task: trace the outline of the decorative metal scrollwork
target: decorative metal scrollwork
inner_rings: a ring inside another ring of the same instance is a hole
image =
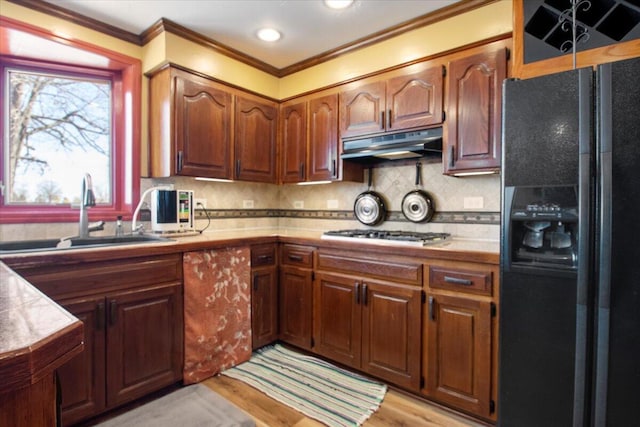
[[[579,23],[576,18],[576,13],[579,9],[584,12],[588,11],[592,5],[590,0],[571,0],[571,7],[563,11],[559,17],[559,22],[562,30],[566,32],[571,31],[571,39],[562,43],[560,50],[565,53],[571,50],[573,57],[573,68],[576,69],[576,55],[577,43],[585,43],[589,40],[590,35],[586,26]]]

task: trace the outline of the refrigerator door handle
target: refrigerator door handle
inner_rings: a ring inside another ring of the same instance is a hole
[[[587,360],[587,338],[589,271],[590,245],[591,239],[590,220],[592,165],[591,157],[593,136],[591,132],[594,128],[592,118],[593,98],[592,79],[593,73],[591,69],[587,68],[579,70],[578,88],[579,94],[578,100],[579,116],[579,172],[578,202],[579,206],[578,243],[578,262],[576,300],[576,325],[574,375],[574,391],[573,426],[584,426],[585,417]]]
[[[597,317],[597,330],[595,390],[594,407],[594,426],[606,425],[607,415],[607,392],[608,384],[610,307],[612,236],[612,194],[613,190],[612,175],[613,170],[612,147],[613,138],[612,133],[613,119],[611,67],[609,63],[598,67],[600,107],[598,114],[600,120],[599,149],[599,191],[600,199],[598,205],[600,233],[598,249],[598,263],[599,267]]]

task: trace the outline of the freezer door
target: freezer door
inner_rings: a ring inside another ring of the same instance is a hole
[[[596,369],[594,408],[594,426],[627,426],[636,425],[640,419],[640,407],[638,400],[640,389],[640,247],[638,240],[640,233],[640,223],[637,212],[640,203],[640,65],[640,58],[598,66],[599,121],[599,221],[598,257],[599,277],[597,318]]]

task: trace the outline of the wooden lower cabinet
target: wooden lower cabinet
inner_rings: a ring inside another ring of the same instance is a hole
[[[310,351],[313,345],[312,332],[313,310],[313,257],[314,247],[290,244],[283,244],[280,248],[279,297],[279,339],[287,343]]]
[[[311,349],[312,345],[312,270],[283,266],[280,270],[279,293],[279,308],[280,312],[279,335],[280,339],[285,342],[304,349]]]
[[[105,327],[105,300],[103,296],[92,297],[59,301],[60,305],[84,323],[84,348],[83,352],[59,368],[57,372],[60,379],[62,420],[63,425],[67,426],[101,412],[106,408],[105,361],[106,332]]]
[[[64,425],[69,425],[98,414],[106,409],[121,405],[180,380],[182,365],[182,309],[181,283],[112,293],[102,296],[58,301],[61,305],[85,323],[85,350],[58,370],[62,397],[62,420]]]
[[[251,271],[251,316],[252,348],[256,349],[278,340],[278,289],[277,244],[254,245],[251,249],[252,266]]]
[[[314,284],[315,318],[314,324],[315,352],[338,362],[364,371],[398,386],[418,392],[420,384],[420,336],[421,288],[358,277],[327,273],[316,273]]]
[[[16,267],[16,271],[45,294],[69,311],[84,323],[84,350],[57,370],[61,391],[61,423],[66,426],[75,424],[182,380],[183,350],[183,303],[182,254],[169,254],[102,261],[81,262],[65,265],[64,263],[33,267],[29,265]]]
[[[423,319],[423,375],[425,380],[422,392],[425,396],[451,407],[492,421],[496,420],[497,378],[497,301],[494,296],[498,294],[498,265],[440,261],[429,266],[426,282],[427,291]]]
[[[182,291],[180,283],[112,294],[106,297],[107,311],[106,364],[107,406],[116,406],[145,395],[181,379],[182,357],[182,316]]]
[[[468,298],[439,295],[428,295],[429,312],[425,320],[428,339],[426,345],[427,359],[425,391],[428,396],[466,411],[487,416],[490,414],[491,388],[491,303]]]

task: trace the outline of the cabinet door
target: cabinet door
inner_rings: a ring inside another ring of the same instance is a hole
[[[82,352],[57,370],[60,381],[62,401],[61,405],[63,425],[70,425],[99,413],[106,408],[105,389],[105,301],[102,297],[58,301],[58,303],[84,323],[84,348]]]
[[[362,286],[363,323],[362,330],[362,369],[393,384],[418,392],[420,387],[420,346],[421,292],[421,288],[378,283],[364,280]]]
[[[237,96],[236,103],[235,146],[236,162],[235,178],[239,180],[258,182],[276,183],[276,146],[277,124],[277,109],[274,104],[269,104],[243,98]]]
[[[277,340],[278,336],[278,322],[277,315],[278,311],[277,288],[277,270],[275,266],[271,267],[263,268],[252,271],[252,289],[251,298],[252,348],[255,349],[271,343]]]
[[[386,105],[387,111],[387,119],[386,131],[392,131],[427,126],[441,123],[443,119],[443,69],[439,66],[415,73],[390,79],[387,83]]]
[[[361,315],[363,305],[360,280],[354,278],[321,273],[317,273],[314,286],[315,315],[314,322],[314,351],[340,363],[357,368],[361,367]]]
[[[175,121],[177,164],[177,173],[181,175],[231,179],[231,128],[232,98],[229,93],[198,81],[176,76],[175,81]]]
[[[280,339],[290,344],[306,349],[311,349],[312,345],[312,303],[313,299],[312,276],[312,270],[285,266],[281,268],[280,272],[279,291],[279,316],[280,321],[279,328],[279,333]]]
[[[446,123],[446,136],[445,173],[453,174],[466,170],[498,170],[501,162],[501,123],[502,85],[506,75],[507,60],[505,47],[483,52],[453,61],[449,65],[448,113]]]
[[[337,94],[310,100],[309,105],[309,163],[308,181],[334,180],[338,178],[338,97]]]
[[[428,313],[424,315],[428,336],[424,350],[426,357],[426,379],[424,392],[434,399],[460,409],[485,417],[490,416],[491,386],[491,307],[489,302],[466,298],[437,295],[428,295]]]
[[[385,131],[385,82],[381,81],[363,85],[355,89],[346,91],[340,93],[340,137],[346,138]]]
[[[306,164],[307,142],[306,122],[307,102],[301,102],[296,104],[282,107],[281,112],[281,181],[284,183],[294,183],[306,181]]]
[[[180,380],[182,376],[183,342],[182,319],[182,288],[180,284],[172,284],[151,288],[115,293],[107,296],[107,404],[111,406],[126,402],[142,396],[160,388]]]

